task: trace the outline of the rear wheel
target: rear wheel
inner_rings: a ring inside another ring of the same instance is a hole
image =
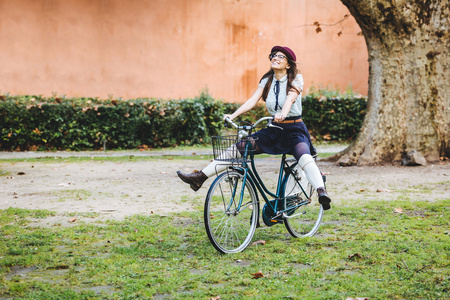
[[[217,177],[209,189],[205,202],[204,213],[205,228],[210,241],[215,248],[222,253],[235,253],[243,251],[250,243],[254,235],[258,219],[259,211],[259,207],[256,193],[248,178],[244,187],[243,183],[244,175],[236,171],[226,171]]]
[[[300,169],[295,169],[295,175],[289,173],[284,192],[286,199],[286,218],[284,219],[284,223],[289,233],[294,237],[302,237],[313,236],[317,231],[320,225],[323,215],[323,207],[316,201],[312,201],[312,197],[314,192],[313,188],[306,178],[305,173]],[[300,183],[308,196],[306,197],[301,188]]]

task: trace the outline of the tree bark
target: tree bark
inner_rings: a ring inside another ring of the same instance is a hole
[[[402,155],[415,149],[430,161],[436,161],[441,156],[450,157],[450,98],[449,94],[450,78],[450,34],[449,30],[450,10],[449,0],[341,0],[355,18],[361,28],[367,44],[369,56],[369,88],[367,113],[361,130],[355,142],[345,150],[334,157],[340,165],[363,165],[399,161]]]

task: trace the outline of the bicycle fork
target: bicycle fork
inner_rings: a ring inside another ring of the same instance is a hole
[[[242,183],[242,186],[240,191],[239,200],[237,203],[237,207],[235,209],[233,213],[234,216],[238,215],[241,210],[244,196],[247,178],[247,170],[244,170],[244,175]],[[234,203],[236,207],[236,203],[235,199],[238,188],[238,184],[239,182],[238,178],[232,178],[234,182],[228,183],[231,185],[232,189],[232,193],[229,205],[226,209],[227,212],[231,213],[231,209]],[[248,204],[251,205],[252,203]]]

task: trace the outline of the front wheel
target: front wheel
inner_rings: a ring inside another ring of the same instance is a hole
[[[259,213],[259,206],[256,192],[247,177],[245,187],[243,183],[244,177],[240,172],[230,170],[219,175],[212,184],[209,190],[205,201],[204,214],[205,228],[211,243],[220,253],[235,253],[243,251],[250,243],[252,239],[256,229]]]
[[[286,218],[284,219],[284,223],[289,233],[294,237],[306,237],[313,236],[319,228],[324,212],[322,206],[317,201],[313,201],[312,198],[314,192],[313,188],[306,178],[305,174],[301,169],[297,169],[295,174],[289,174],[285,186],[284,195],[286,198]],[[300,185],[302,186],[307,195],[302,191]]]

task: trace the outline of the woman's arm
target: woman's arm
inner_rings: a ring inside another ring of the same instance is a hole
[[[253,108],[258,102],[261,98],[262,97],[263,89],[262,87],[258,87],[254,94],[231,115],[228,114],[224,115],[224,121],[227,117],[232,120],[244,113],[247,112]],[[294,100],[295,102],[295,97]]]
[[[274,121],[276,122],[280,122],[284,121],[284,120],[289,113],[293,103],[295,102],[297,97],[299,94],[296,90],[292,89],[291,89],[288,94],[285,101],[282,109],[280,113],[277,113],[274,117]]]

